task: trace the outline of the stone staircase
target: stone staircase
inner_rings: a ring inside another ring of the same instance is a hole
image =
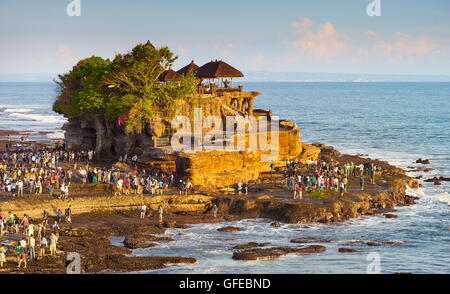
[[[156,138],[156,146],[159,147],[170,146],[170,137],[160,137]]]
[[[258,184],[285,184],[286,182],[284,174],[281,172],[273,171],[275,172],[262,172],[259,177],[257,181]]]

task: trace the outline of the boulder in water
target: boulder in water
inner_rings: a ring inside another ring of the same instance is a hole
[[[428,159],[424,159],[418,158],[420,159],[416,160],[416,163],[425,164],[430,164],[430,161]]]
[[[269,260],[278,258],[286,255],[292,253],[300,254],[311,253],[317,253],[321,252],[326,251],[326,247],[318,245],[313,245],[306,247],[301,248],[285,247],[276,247],[264,249],[252,249],[235,252],[233,254],[233,259],[238,260]]]
[[[359,252],[359,250],[348,248],[339,248],[338,251],[342,253],[348,253]]]
[[[224,227],[217,229],[217,231],[222,232],[234,232],[243,231],[243,229],[238,227],[228,226],[226,227]]]

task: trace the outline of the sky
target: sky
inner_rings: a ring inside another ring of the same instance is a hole
[[[253,71],[350,73],[424,75],[450,75],[450,0],[380,0],[381,16],[368,16],[367,7],[373,0],[276,0],[229,0],[225,1],[183,0],[79,0],[81,5],[80,16],[69,16],[66,8],[73,0],[0,0],[0,74],[49,73],[63,73],[69,71],[78,60],[94,55],[111,59],[116,53],[126,53],[136,44],[149,40],[156,46],[169,46],[179,57],[173,66],[176,70],[193,60],[199,65],[214,59],[222,59],[244,72]]]

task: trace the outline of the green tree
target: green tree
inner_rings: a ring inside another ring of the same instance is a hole
[[[180,77],[173,81],[165,83],[158,82],[160,75],[166,70],[171,67],[176,58],[168,47],[156,48],[149,42],[135,46],[128,54],[119,54],[111,61],[97,57],[93,57],[82,60],[68,73],[60,76],[57,82],[59,86],[58,98],[54,104],[54,110],[65,115],[70,118],[83,118],[91,116],[96,116],[111,121],[125,116],[125,130],[130,133],[139,133],[143,131],[145,125],[155,112],[171,113],[175,99],[183,99],[196,93],[197,80],[193,74]]]

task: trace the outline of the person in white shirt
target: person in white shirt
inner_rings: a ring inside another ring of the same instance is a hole
[[[28,238],[28,246],[30,258],[31,261],[34,261],[36,259],[35,248],[35,239],[32,234]]]
[[[147,212],[147,207],[144,203],[141,205],[140,212],[140,219],[144,219],[145,218],[146,210]]]
[[[18,192],[17,195],[18,197],[23,196],[23,184],[22,180],[19,180],[17,183],[17,188]]]
[[[53,232],[50,236],[50,255],[56,255],[56,247],[58,239],[58,238]]]

